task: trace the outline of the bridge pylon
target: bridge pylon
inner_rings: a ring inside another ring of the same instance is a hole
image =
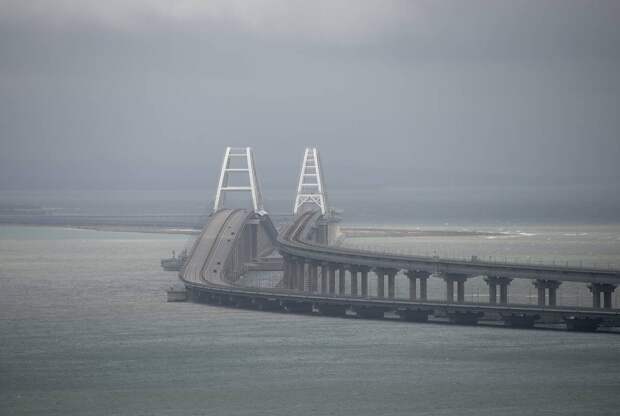
[[[213,211],[216,212],[224,206],[226,194],[230,192],[246,192],[250,194],[253,210],[262,215],[266,213],[264,209],[263,202],[258,179],[256,173],[253,152],[250,147],[240,148],[227,147],[224,156],[219,179],[214,205]],[[247,180],[239,184],[231,183],[236,180],[241,181],[238,176],[234,179],[230,178],[234,175],[239,175],[244,177],[247,173]]]
[[[318,150],[315,148],[306,148],[298,181],[297,193],[293,210],[294,216],[302,212],[308,208],[317,208],[321,211],[322,215],[326,215],[328,211],[327,201],[323,179],[323,175]]]

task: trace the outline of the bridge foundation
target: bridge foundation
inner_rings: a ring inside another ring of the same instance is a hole
[[[395,297],[395,277],[398,271],[397,270],[389,269],[386,274],[387,274],[388,290],[388,298],[390,299],[394,299]]]
[[[288,312],[292,313],[307,314],[313,312],[313,305],[311,302],[295,301],[282,301],[281,304],[284,309]]]
[[[351,266],[349,267],[350,273],[350,278],[351,296],[358,296],[358,270],[355,266]]]
[[[317,306],[318,310],[321,315],[335,317],[339,317],[346,316],[346,306],[342,305],[338,305],[326,303],[318,303]]]
[[[465,311],[448,311],[446,314],[451,323],[462,325],[477,325],[479,319],[483,316],[483,312]]]
[[[329,274],[329,294],[334,295],[336,290],[336,267],[338,267],[334,264],[330,263],[328,266]]]
[[[340,265],[339,268],[339,295],[343,296],[347,293],[345,293],[346,283],[346,268],[344,265]]]
[[[419,300],[427,300],[427,292],[426,285],[429,274],[428,272],[420,271],[410,270],[405,273],[409,281],[409,300],[418,300],[417,281],[420,280]]]
[[[456,282],[457,288],[457,303],[464,303],[465,299],[465,281],[467,280],[468,276],[460,274],[451,274],[444,274],[443,277],[445,281],[446,285],[446,299],[448,303],[454,303],[454,285]]]
[[[538,295],[538,306],[557,306],[557,290],[561,283],[560,281],[552,280],[537,279],[533,283],[537,289]],[[546,297],[546,292],[548,292],[548,297]]]
[[[358,318],[367,319],[383,319],[385,313],[387,309],[382,307],[362,306],[354,306],[353,310]]]
[[[432,310],[421,309],[417,309],[403,308],[405,309],[400,309],[395,312],[400,316],[401,320],[413,322],[428,322],[428,315],[432,314]]]
[[[321,263],[321,293],[324,294],[328,294],[329,292],[328,279],[329,275],[328,272],[328,267],[329,269],[328,263]]]
[[[514,313],[507,313],[505,314],[501,314],[501,317],[505,324],[508,326],[516,328],[532,328],[540,317],[540,315],[536,314]]]
[[[607,309],[612,309],[612,295],[616,288],[616,286],[612,284],[593,283],[588,286],[593,296],[593,308],[598,309],[602,308]],[[603,298],[601,303],[601,294]]]
[[[369,268],[367,267],[362,267],[360,268],[361,280],[361,296],[366,297],[368,296],[368,276]]]
[[[497,289],[499,285],[499,304],[505,305],[508,304],[508,287],[513,279],[510,278],[494,276],[487,276],[484,280],[486,281],[489,287],[489,304],[498,304],[497,293]]]
[[[315,262],[310,262],[308,263],[309,273],[309,278],[310,282],[309,287],[309,291],[312,293],[317,293],[318,291],[318,264]]]
[[[296,264],[295,283],[295,287],[298,291],[303,292],[305,288],[305,261],[301,258],[297,260]]]
[[[377,269],[376,268],[375,273],[377,277],[377,297],[380,298],[384,298],[385,296],[384,289],[385,291],[385,270],[381,269]]]
[[[602,318],[584,317],[580,317],[571,316],[564,318],[567,330],[571,331],[588,332],[593,332],[597,330],[599,326],[602,322]]]

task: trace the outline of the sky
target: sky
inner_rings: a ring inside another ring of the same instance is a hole
[[[460,191],[471,188],[532,189],[533,195],[546,195],[549,189],[562,191],[565,199],[577,188],[580,198],[620,200],[620,5],[618,1],[547,0],[515,1],[455,0],[359,1],[349,0],[150,0],[0,0],[0,189],[214,189],[225,146],[252,146],[263,189],[294,189],[304,147],[317,146],[321,153],[329,190],[442,188]]]

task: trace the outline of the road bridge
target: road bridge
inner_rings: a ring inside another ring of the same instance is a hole
[[[300,212],[293,222],[278,234],[262,204],[253,197],[254,210],[232,209],[217,207],[193,247],[188,262],[179,273],[193,299],[233,306],[306,313],[314,312],[331,316],[357,316],[363,318],[383,318],[387,312],[409,321],[426,321],[431,317],[439,317],[460,324],[475,324],[483,320],[495,320],[514,327],[532,327],[546,321],[563,322],[569,330],[594,330],[602,325],[620,327],[620,311],[612,309],[611,296],[620,281],[620,272],[611,270],[574,268],[558,266],[499,264],[477,260],[467,261],[452,260],[435,257],[393,255],[326,245],[324,226],[331,226],[325,217],[328,211],[325,206]],[[238,278],[263,257],[272,253],[276,248],[283,257],[283,278],[277,289],[240,287]],[[557,304],[557,288],[566,281],[588,284],[593,295],[592,308],[568,307]],[[509,287],[514,278],[531,280],[538,293],[538,305],[519,305],[510,302]],[[489,288],[489,304],[465,302],[465,286],[468,278],[484,275]],[[445,301],[430,301],[427,296],[427,279],[441,278],[445,283]],[[403,276],[409,281],[409,298],[396,299],[395,282]],[[376,296],[369,296],[369,275],[372,271],[376,276]]]

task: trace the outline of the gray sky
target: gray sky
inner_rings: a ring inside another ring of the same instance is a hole
[[[620,179],[620,4],[617,0],[447,1],[233,0],[104,0],[0,0],[0,189],[120,189],[215,188],[215,179],[225,145],[254,146],[263,187],[288,188],[293,186],[304,145],[317,145],[322,153],[329,187],[336,189],[388,186],[588,186],[617,190]]]

